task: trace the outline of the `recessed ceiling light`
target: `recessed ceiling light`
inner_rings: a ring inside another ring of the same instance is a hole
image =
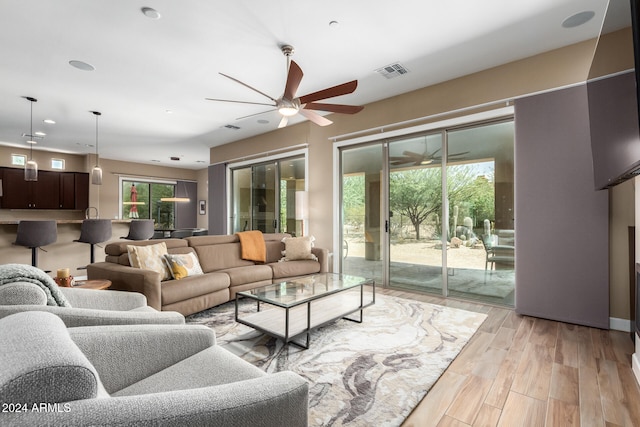
[[[261,119],[257,120],[257,123],[262,124],[268,124],[269,122],[268,120],[264,119]]]
[[[595,15],[595,11],[583,11],[578,13],[577,13],[566,18],[562,23],[562,27],[567,28],[573,28],[584,24],[592,19]]]
[[[37,131],[33,133],[35,134],[33,135],[42,136],[46,136],[46,133],[41,131]]]
[[[158,162],[159,164],[160,160],[158,160],[152,159],[151,162]]]
[[[330,28],[337,28],[339,26],[339,22],[334,20],[330,21],[329,24]]]
[[[173,112],[173,111],[168,109],[164,111],[166,112],[164,113],[168,114],[172,114]]]
[[[144,7],[142,8],[141,9],[142,13],[147,17],[151,19],[158,19],[161,17],[160,13],[155,10],[155,9],[148,7]]]
[[[50,119],[44,119],[43,122],[49,124],[55,124],[56,122],[54,120]]]
[[[68,63],[72,66],[78,69],[85,71],[94,71],[95,67],[92,65],[88,63],[82,61],[76,60],[72,60]]]
[[[170,159],[173,161],[180,161],[180,157],[175,156],[171,156]]]

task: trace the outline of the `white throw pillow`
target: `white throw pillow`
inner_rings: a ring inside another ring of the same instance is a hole
[[[282,241],[285,245],[285,249],[282,253],[283,257],[279,261],[310,260],[317,260],[316,256],[310,251],[314,245],[315,238],[312,236],[304,236],[302,237],[285,237]]]
[[[163,256],[170,270],[172,277],[177,280],[190,276],[204,274],[198,259],[195,253],[191,252],[186,254],[167,254]]]
[[[167,280],[172,278],[170,271],[164,259],[164,255],[168,253],[165,242],[146,246],[127,245],[127,249],[130,263],[132,267],[160,272],[161,280]]]

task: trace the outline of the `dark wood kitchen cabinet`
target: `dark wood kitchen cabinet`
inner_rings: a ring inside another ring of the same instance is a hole
[[[60,173],[60,209],[86,210],[89,206],[89,174],[85,173],[69,172]]]
[[[0,171],[2,178],[2,195],[0,201],[2,209],[66,209],[83,210],[88,206],[89,174],[83,173],[42,171],[38,171],[38,181],[24,181],[24,169],[10,168],[4,168]]]

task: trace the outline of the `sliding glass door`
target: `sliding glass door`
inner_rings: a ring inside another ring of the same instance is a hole
[[[449,248],[447,252],[448,280],[449,295],[482,299],[491,302],[514,305],[515,265],[514,169],[514,127],[512,121],[472,127],[447,132],[448,159],[446,168],[449,215]]]
[[[443,285],[442,276],[442,168],[441,164],[442,150],[442,136],[440,132],[433,134],[415,136],[389,142],[389,204],[390,208],[389,251],[389,284],[394,287],[425,290],[441,293]]]
[[[342,261],[340,265],[343,273],[370,276],[386,286],[482,300],[498,304],[513,305],[515,278],[515,242],[513,167],[514,135],[513,120],[453,129],[443,129],[430,133],[418,134],[357,147],[341,148]]]
[[[376,283],[383,283],[384,235],[386,216],[383,212],[384,189],[383,182],[383,147],[380,143],[374,145],[352,148],[342,152],[341,161],[342,193],[341,198],[342,202],[341,217],[342,228],[341,232],[342,240],[341,268],[343,273],[367,277],[376,279]]]

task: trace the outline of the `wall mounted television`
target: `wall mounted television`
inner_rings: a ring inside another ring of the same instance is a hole
[[[640,113],[640,77],[636,71],[640,69],[640,0],[610,0],[589,72],[587,87],[591,141],[594,175],[594,183],[597,190],[610,188],[640,174],[640,135],[639,131]],[[612,49],[634,58],[635,68],[631,66],[629,70],[614,74],[606,75],[606,63],[610,60]]]

